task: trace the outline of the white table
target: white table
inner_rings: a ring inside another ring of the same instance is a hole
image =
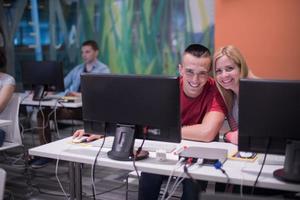
[[[69,137],[64,139],[30,149],[29,152],[30,155],[45,157],[69,161],[76,164],[79,169],[78,163],[92,164],[99,148],[85,144],[71,144],[71,137]],[[250,162],[231,160],[227,160],[224,165],[223,168],[227,173],[230,178],[230,183],[239,185],[243,182],[243,185],[253,186],[259,170],[261,166],[256,162]],[[135,162],[138,170],[146,172],[164,175],[169,175],[178,159],[178,156],[171,153],[167,154],[167,161],[159,161],[155,159],[155,154],[150,152],[150,157],[147,159]],[[282,166],[266,165],[264,167],[257,184],[257,187],[276,189],[290,191],[300,191],[300,184],[285,183],[274,178],[272,174],[275,169],[282,168]],[[211,166],[196,166],[191,168],[190,173],[195,179],[226,183],[228,178],[220,171]],[[100,154],[97,161],[97,165],[121,169],[132,170],[134,169],[131,161],[118,161],[108,158],[106,152],[110,150],[104,148]],[[179,149],[182,145],[189,146],[200,146],[227,149],[229,153],[233,153],[237,149],[235,145],[227,143],[214,142],[210,143],[206,143],[186,141],[183,140],[181,144],[177,145]],[[181,174],[183,170],[182,167],[174,172],[175,176]],[[81,173],[77,171],[77,175]],[[102,141],[96,141],[100,143]]]
[[[58,99],[55,99],[43,101],[33,101],[32,99],[32,95],[29,95],[24,93],[20,93],[21,99],[21,105],[30,106],[40,106],[57,107],[74,108],[78,108],[82,107],[82,101],[76,102],[65,102],[67,103],[62,102],[58,103]]]

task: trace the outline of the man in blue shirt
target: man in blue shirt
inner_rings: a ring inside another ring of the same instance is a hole
[[[82,58],[85,62],[79,65],[78,65],[68,73],[64,80],[65,88],[66,88],[65,93],[66,95],[73,96],[80,96],[80,75],[83,73],[110,73],[110,71],[108,67],[97,59],[99,51],[99,50],[98,46],[96,42],[92,40],[87,40],[89,41],[85,41],[82,45],[81,52]]]
[[[99,49],[97,43],[93,40],[88,40],[83,43],[81,47],[81,55],[84,62],[74,67],[67,75],[64,79],[65,91],[65,96],[76,96],[81,97],[80,84],[80,75],[83,73],[110,73],[109,68],[104,64],[98,60]],[[39,112],[37,118],[38,127],[44,127],[44,129],[38,129],[38,132],[40,144],[43,144],[51,142],[51,132],[49,126],[49,120],[54,118],[52,114],[50,118],[48,116],[52,109],[47,107],[43,109],[43,113]],[[56,119],[65,119],[82,120],[82,108],[69,109],[65,108],[60,108],[56,110]],[[34,159],[31,163],[31,168],[37,168],[45,166],[49,160],[45,158]]]

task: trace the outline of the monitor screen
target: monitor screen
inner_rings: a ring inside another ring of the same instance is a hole
[[[26,90],[34,90],[34,100],[39,100],[43,99],[45,90],[46,91],[52,91],[59,92],[64,91],[63,68],[62,63],[55,61],[23,61],[21,64],[22,77],[23,89]]]
[[[102,133],[106,131],[107,135],[112,135],[116,136],[117,129],[121,127],[121,132],[126,132],[128,126],[134,128],[134,138],[155,140],[180,143],[181,139],[180,106],[179,77],[161,76],[123,75],[99,74],[97,75],[89,74],[81,75],[81,81],[84,127],[85,131],[91,133]]]
[[[239,108],[239,137],[238,146],[239,150],[244,151],[258,152],[265,153],[269,139],[269,146],[268,153],[279,154],[285,154],[286,141],[289,139],[296,140],[300,140],[299,118],[300,108],[300,81],[268,80],[255,79],[255,80],[244,79],[240,81]]]
[[[277,169],[273,173],[274,177],[283,181],[300,183],[300,172],[299,168],[300,164],[300,135],[299,124],[300,102],[300,81],[273,80],[240,80],[239,107],[239,130],[238,147],[240,151],[245,151],[258,152],[268,154],[284,154],[285,156],[284,168]]]

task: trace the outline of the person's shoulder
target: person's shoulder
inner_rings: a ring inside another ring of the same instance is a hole
[[[257,76],[249,69],[247,78],[250,79],[259,79],[261,78]]]
[[[82,63],[77,65],[72,69],[70,70],[68,74],[71,74],[78,73],[79,70],[80,72],[80,68],[81,70],[84,66],[84,64]]]
[[[103,72],[107,71],[108,73],[110,71],[107,65],[98,60],[97,59],[95,67],[97,71]]]
[[[15,85],[15,81],[14,77],[10,75],[5,73],[1,73],[1,78],[2,76],[1,80],[2,79],[4,85]]]

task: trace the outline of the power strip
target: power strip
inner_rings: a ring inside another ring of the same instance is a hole
[[[228,151],[227,149],[214,148],[208,147],[204,147],[192,146],[185,149],[181,152],[179,153],[179,157],[189,158],[193,158],[193,160],[202,159],[213,162],[218,160],[222,163],[226,162]],[[214,164],[212,163],[208,162],[211,164]]]

